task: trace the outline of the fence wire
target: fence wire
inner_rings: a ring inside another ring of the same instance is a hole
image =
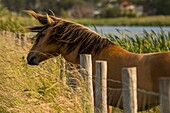
[[[61,82],[61,84],[65,84],[66,86],[63,87],[71,87],[73,90],[73,92],[80,92],[79,88],[81,87],[85,88],[86,84],[85,77],[89,74],[81,67],[83,66],[73,64],[69,62],[65,62],[61,55],[60,58],[56,60],[56,58],[54,58],[54,62],[52,63],[57,63],[55,64],[59,65],[60,71],[60,79],[63,80],[64,83]],[[146,106],[152,104],[153,99],[155,100],[154,104],[157,105],[160,103],[159,100],[159,92],[148,91],[143,89],[138,88],[136,89],[139,95],[141,95],[140,100],[138,100],[142,103],[140,107],[141,107],[144,109],[146,109],[146,107],[150,108],[155,106]],[[21,47],[24,51],[24,48],[26,48],[31,44],[33,40],[26,35],[18,33],[13,33],[5,31],[1,31],[0,34],[1,35],[5,38],[8,37],[14,37],[14,44]],[[111,103],[116,107],[119,107],[122,102],[122,90],[127,90],[127,89],[108,87],[104,87],[102,88],[107,88],[108,92],[108,96],[109,98],[113,96],[115,97],[111,100],[107,101]],[[120,84],[120,85],[124,84],[122,81],[110,79],[107,79],[107,82],[110,82],[116,84]],[[91,75],[94,77],[92,78],[91,78],[94,84],[98,84],[95,81],[96,77],[97,79],[96,75]],[[51,89],[57,85],[57,83],[55,83],[45,90],[49,90]],[[87,94],[81,94],[82,97],[87,96],[88,96],[87,92],[83,92]],[[82,72],[83,70],[85,74],[82,76],[80,72]],[[14,77],[8,76],[4,76],[7,78],[12,78]],[[64,77],[65,75],[65,79],[61,79]],[[2,61],[5,62],[5,60]],[[42,68],[41,68],[42,70],[44,69]],[[36,75],[39,76],[41,75]],[[99,83],[98,85],[100,85]],[[1,87],[3,87],[2,85]],[[85,98],[87,99],[89,98]],[[88,100],[84,100],[86,101]]]

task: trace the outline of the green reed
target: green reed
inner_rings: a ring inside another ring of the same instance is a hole
[[[161,29],[160,32],[156,32],[152,30],[149,32],[144,30],[142,34],[141,35],[137,34],[133,35],[135,36],[130,36],[130,35],[125,33],[118,30],[119,36],[117,35],[107,34],[106,37],[108,38],[117,45],[120,46],[125,49],[131,52],[140,53],[147,53],[160,52],[169,51],[170,45],[170,34],[162,30],[164,29]]]

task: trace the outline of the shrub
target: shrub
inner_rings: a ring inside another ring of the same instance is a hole
[[[121,16],[121,9],[118,7],[105,7],[101,12],[101,16],[102,18],[106,18],[119,17]]]

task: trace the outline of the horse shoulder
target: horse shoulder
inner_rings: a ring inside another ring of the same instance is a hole
[[[150,82],[151,87],[152,85],[152,90],[157,91],[155,92],[159,91],[159,79],[162,77],[170,77],[170,65],[169,67],[170,63],[170,52],[159,52],[161,53],[156,53],[148,54],[144,55],[143,62],[143,67],[144,71],[142,76],[146,77]]]

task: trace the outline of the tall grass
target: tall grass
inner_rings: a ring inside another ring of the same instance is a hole
[[[36,24],[37,24],[39,23],[35,21],[35,19],[29,17],[23,16],[19,14],[12,12],[10,12],[7,8],[3,7],[0,7],[0,28],[1,32],[2,30],[14,32],[20,32],[24,33],[25,32],[25,28],[27,25],[27,27],[31,25],[32,26]]]
[[[106,35],[106,37],[110,39],[112,41],[117,45],[120,46],[125,49],[131,52],[140,53],[147,53],[160,52],[169,51],[170,49],[170,36],[169,34],[165,32],[161,29],[161,31],[160,32],[156,32],[152,30],[151,32],[145,31],[145,29],[141,35],[135,34],[135,36],[129,36],[129,35],[118,30],[120,36],[109,34]]]
[[[43,63],[38,66],[31,66],[27,65],[26,58],[30,45],[26,45],[28,46],[23,48],[16,45],[14,40],[13,35],[8,34],[4,37],[0,36],[1,43],[0,44],[0,101],[0,113],[49,113],[60,112],[69,113],[67,112],[76,113],[83,113],[84,110],[82,106],[82,97],[84,97],[84,101],[88,107],[88,96],[85,96],[84,89],[82,85],[78,86],[76,91],[69,87],[64,85],[60,79],[59,75],[60,71],[60,67],[59,58],[56,59],[56,64],[53,59],[47,61]],[[75,71],[74,74],[78,74]]]

